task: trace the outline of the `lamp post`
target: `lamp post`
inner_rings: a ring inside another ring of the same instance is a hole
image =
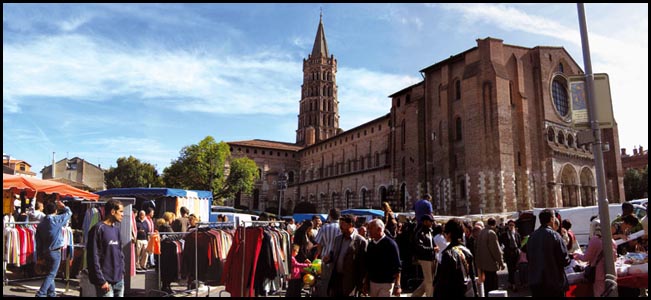
[[[278,204],[278,217],[280,220],[281,214],[282,201],[283,199],[285,189],[286,191],[287,185],[287,176],[284,172],[279,175],[278,180],[279,199]]]
[[[610,227],[609,202],[607,198],[603,157],[603,148],[597,110],[599,106],[595,103],[594,92],[594,75],[592,69],[591,59],[587,28],[584,5],[583,3],[577,3],[577,7],[578,13],[583,55],[585,68],[586,86],[586,95],[589,106],[588,110],[590,123],[594,141],[592,146],[594,155],[596,176],[597,181],[599,217],[602,225],[607,230],[602,230],[603,250],[606,278],[605,276],[606,287],[606,291],[610,291],[608,297],[617,297],[618,293],[616,272],[613,257],[614,253],[611,244],[612,237]]]

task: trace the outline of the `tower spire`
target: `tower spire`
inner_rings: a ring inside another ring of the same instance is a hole
[[[322,57],[328,57],[328,51],[327,44],[323,27],[322,16],[322,9],[321,9],[319,26],[318,27],[312,52],[312,54],[311,54],[313,58]]]

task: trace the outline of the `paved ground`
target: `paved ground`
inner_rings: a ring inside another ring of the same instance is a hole
[[[34,297],[44,279],[26,279],[21,272],[10,267],[6,273],[6,278],[10,281],[3,284],[3,296],[16,297]],[[164,294],[153,289],[145,290],[147,276],[145,272],[138,272],[131,282],[131,289],[124,295],[134,297],[163,296]],[[57,294],[61,296],[76,297],[80,297],[80,279],[72,278],[68,282],[60,277],[55,281],[57,288]],[[198,296],[204,296],[219,297],[221,292],[225,288],[222,286],[199,289]],[[176,292],[175,296],[179,297],[190,296],[195,296],[197,290],[193,290],[192,293],[183,293],[186,289],[185,283],[172,283],[172,290]],[[155,276],[155,270],[148,270],[149,276]]]
[[[10,267],[7,271],[6,277],[10,282],[3,284],[3,297],[33,297],[42,283],[42,279],[34,279],[22,280],[23,276],[21,272]],[[185,292],[187,286],[183,283],[172,283],[172,289],[177,293],[173,296],[180,297],[193,297],[197,295],[201,297],[209,296],[210,297],[223,297],[231,296],[224,290],[224,286],[207,287],[201,288],[197,294],[196,290]],[[143,272],[139,272],[132,280],[132,287],[124,296],[141,297],[148,297],[163,296],[163,294],[152,289],[146,290],[146,276],[152,277],[156,274],[153,270],[149,270],[147,275]],[[64,280],[59,278],[56,280],[57,292],[60,296],[76,297],[80,297],[80,279],[74,278],[70,279],[68,283]],[[508,291],[508,297],[523,297],[530,296],[529,290],[521,289],[516,292]],[[498,272],[500,284],[500,288],[503,289],[507,286],[507,273],[503,271]],[[279,297],[284,296],[284,291],[273,295],[268,295],[271,297]],[[408,297],[412,293],[404,293],[401,297]]]

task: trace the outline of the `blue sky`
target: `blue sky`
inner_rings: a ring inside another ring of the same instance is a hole
[[[476,39],[490,37],[502,39],[504,43],[528,47],[543,46],[563,46],[583,69],[583,62],[576,4],[385,4],[3,4],[3,153],[29,162],[36,173],[55,159],[78,156],[105,168],[116,165],[117,158],[130,155],[155,165],[160,172],[178,157],[182,147],[197,143],[207,135],[226,141],[257,139],[294,142],[302,79],[302,61],[311,52],[321,7],[329,51],[338,59],[340,126],[346,130],[388,113],[390,105],[389,95],[422,79],[419,70],[476,46]],[[648,4],[585,4],[594,73],[609,73],[615,117],[618,123],[621,147],[648,146]]]

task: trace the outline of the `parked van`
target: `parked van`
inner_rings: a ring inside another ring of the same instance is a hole
[[[555,208],[554,208],[560,216],[561,220],[568,219],[571,221],[572,225],[571,229],[574,233],[579,244],[579,245],[584,246],[588,244],[590,228],[590,218],[595,215],[599,218],[599,210],[598,206],[585,206],[587,207]],[[609,204],[609,214],[611,223],[617,216],[622,214],[621,204]],[[640,219],[646,215],[646,210],[643,206],[634,204],[634,214]],[[540,226],[538,215],[544,208],[533,208],[533,214],[535,217],[535,225],[534,230]]]
[[[235,227],[242,225],[242,221],[254,221],[258,220],[259,216],[254,214],[246,213],[240,211],[231,207],[225,206],[212,206],[210,214],[209,222],[217,222],[218,215],[223,215],[227,217],[228,222],[233,222]],[[249,226],[252,224],[250,223],[244,225]]]

